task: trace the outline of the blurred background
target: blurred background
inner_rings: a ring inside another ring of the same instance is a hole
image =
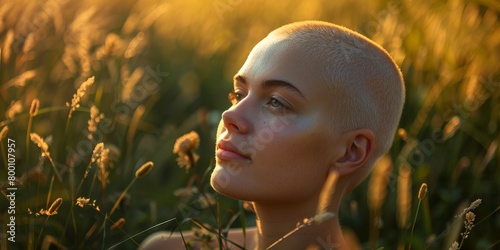
[[[461,249],[499,249],[500,207],[500,152],[498,148],[500,113],[500,4],[497,0],[352,1],[270,1],[216,0],[210,1],[160,0],[82,0],[0,0],[0,120],[2,158],[0,211],[1,215],[0,249],[107,248],[117,244],[120,249],[134,249],[148,235],[156,231],[196,227],[194,223],[180,223],[188,217],[214,228],[230,226],[253,225],[253,214],[243,209],[240,202],[218,195],[209,187],[207,175],[213,165],[215,131],[222,112],[230,106],[226,96],[232,89],[232,77],[242,64],[253,46],[275,28],[290,22],[312,19],[328,21],[353,29],[381,44],[401,67],[406,82],[407,98],[399,130],[389,154],[378,163],[372,175],[347,197],[339,216],[348,237],[361,249],[407,249],[448,249],[454,241],[461,242],[464,230],[464,216],[456,218],[475,200],[482,199],[481,205],[474,209],[475,224]],[[9,202],[7,192],[8,139],[15,140],[16,178],[16,244],[8,241]],[[179,168],[173,149],[177,137],[194,130],[200,135],[199,162],[191,169]],[[101,141],[109,152],[104,165],[100,165],[93,150]],[[155,163],[150,173],[135,180],[135,170],[148,161]],[[50,158],[31,139],[30,133],[37,133],[47,144]],[[56,214],[43,214],[58,197],[63,198]],[[75,93],[92,76],[95,81],[74,98]],[[79,196],[90,200],[81,206],[73,204]],[[428,188],[425,197],[417,193],[424,182]],[[219,204],[215,217],[209,197]],[[113,224],[123,218],[125,222],[119,229]],[[193,189],[193,179],[202,181]],[[73,100],[75,111],[69,112]]]

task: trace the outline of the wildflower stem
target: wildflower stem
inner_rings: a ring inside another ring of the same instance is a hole
[[[127,187],[123,191],[115,202],[111,210],[110,211],[109,216],[111,216],[117,208],[123,198],[131,187],[135,182],[137,179],[137,177],[134,177]]]
[[[52,175],[51,181],[50,183],[48,192],[46,200],[46,207],[50,206],[49,205],[50,199],[52,192],[54,181],[54,175]]]
[[[62,138],[67,138],[67,135],[69,127],[71,116],[71,109],[70,107],[70,112],[66,121],[66,123],[64,131],[64,137]],[[66,140],[63,141],[66,142]]]
[[[491,216],[496,212],[500,210],[500,206],[498,206],[498,207],[486,216],[481,220],[475,224],[476,226],[480,224]]]
[[[30,142],[30,136],[32,125],[33,116],[30,115],[28,121],[26,136],[26,143],[25,141],[26,149],[26,165],[30,166],[29,165],[29,152],[30,146],[29,148]],[[28,171],[27,169],[26,172]]]
[[[408,250],[411,250],[412,242],[412,240],[414,229],[416,222],[420,206],[422,200],[420,198],[417,205],[417,206],[414,220],[412,226],[410,236]]]
[[[223,247],[222,236],[222,228],[220,218],[220,204],[218,198],[216,202],[217,208],[217,219],[218,233],[217,238],[219,242],[219,246]],[[225,249],[229,249],[227,247],[227,242],[226,240],[226,245]]]
[[[242,229],[243,239],[243,246],[246,250],[246,218],[244,209],[243,205],[243,201],[239,201],[239,209],[241,214],[240,215]]]
[[[80,190],[82,186],[85,179],[86,179],[88,172],[89,171],[91,167],[91,163],[89,163],[87,167],[86,171],[83,178],[81,180],[78,187],[77,186],[76,192],[75,192],[73,197],[77,197]]]
[[[108,249],[112,249],[135,237],[148,231],[159,226],[169,223],[175,220],[176,220],[176,218],[172,218],[172,219],[167,220],[150,227],[135,234],[131,236],[127,236],[129,237],[127,239],[117,243],[114,245],[108,248]]]
[[[211,233],[215,235],[218,233],[211,228],[210,228],[204,225],[197,220],[192,218],[187,218],[180,224],[182,224],[189,221],[193,223],[202,229],[204,229]],[[237,247],[240,249],[246,249],[244,248],[235,242],[231,240],[226,237],[222,236],[224,240],[225,240],[230,243],[236,247]],[[182,225],[179,225],[179,229],[180,227]]]
[[[283,236],[268,247],[265,249],[268,250],[274,247],[280,243],[282,241],[291,235],[298,231],[302,228],[306,226],[306,224],[301,224]]]
[[[107,214],[105,214],[105,217],[103,223],[103,237],[101,249],[104,249],[104,245],[106,241],[106,221],[109,219]]]
[[[91,184],[89,190],[87,197],[91,197],[91,193],[92,193],[95,182],[97,175],[97,171],[98,171],[97,169],[94,173],[94,176],[93,176]]]
[[[47,217],[44,222],[41,228],[36,241],[35,244],[35,245],[39,245],[36,243],[40,242],[40,239],[43,232],[45,226],[50,216],[47,216]]]

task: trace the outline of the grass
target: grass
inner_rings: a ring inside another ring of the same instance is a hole
[[[117,1],[22,0],[0,4],[0,115],[0,138],[2,162],[8,170],[8,140],[15,140],[16,180],[16,243],[8,242],[7,225],[2,223],[0,249],[47,249],[51,246],[76,249],[101,248],[135,249],[146,236],[158,230],[200,229],[198,240],[203,241],[211,237],[222,246],[228,244],[223,233],[230,227],[252,226],[253,216],[239,202],[217,195],[207,184],[212,164],[214,136],[220,114],[228,105],[226,98],[232,76],[243,62],[250,48],[270,31],[278,26],[292,21],[318,19],[334,22],[358,31],[384,46],[401,67],[406,82],[407,98],[399,130],[391,150],[371,176],[346,199],[338,215],[344,229],[355,232],[353,242],[363,249],[449,249],[494,249],[498,247],[500,172],[499,128],[500,64],[499,46],[500,36],[499,7],[494,1],[433,0],[416,3],[412,1],[340,1],[335,4],[325,1],[310,1],[298,4],[291,1],[273,2],[258,0],[251,4],[235,1]],[[193,129],[199,133],[198,145],[182,155],[172,152],[177,138]],[[7,171],[0,171],[2,222],[8,222]],[[147,161],[154,165],[147,174],[135,175]],[[427,184],[427,194],[423,198],[418,194],[421,183]],[[470,210],[471,201],[482,200],[480,206]],[[178,162],[190,165],[190,170],[178,169]]]

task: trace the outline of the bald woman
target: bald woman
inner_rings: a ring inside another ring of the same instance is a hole
[[[229,231],[229,239],[249,249],[266,249],[296,227],[305,218],[315,217],[318,211],[328,211],[331,217],[321,223],[314,223],[283,239],[276,245],[276,249],[349,249],[343,237],[338,219],[339,206],[344,197],[367,177],[377,159],[389,150],[401,116],[404,99],[404,82],[399,68],[384,49],[365,37],[353,31],[330,23],[317,21],[305,21],[285,25],[273,31],[253,48],[244,64],[234,76],[234,90],[228,95],[232,106],[223,113],[217,134],[215,158],[216,165],[211,176],[211,185],[219,193],[237,199],[252,202],[257,217],[256,228],[249,228],[244,239],[240,228]],[[148,237],[141,246],[145,249],[184,249],[183,243],[178,235],[160,231]],[[321,195],[329,176],[336,177],[326,197]]]

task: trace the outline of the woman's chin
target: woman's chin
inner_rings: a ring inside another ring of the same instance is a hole
[[[210,180],[212,188],[221,194],[232,198],[242,200],[246,200],[245,194],[245,188],[245,184],[238,180],[239,179],[236,173],[231,171],[226,167],[221,166],[217,163],[211,175],[211,180]]]
[[[229,185],[231,185],[231,176],[225,168],[220,166],[221,165],[217,164],[214,169],[211,176],[211,185],[216,191],[220,193],[225,194],[225,190],[229,189]]]

